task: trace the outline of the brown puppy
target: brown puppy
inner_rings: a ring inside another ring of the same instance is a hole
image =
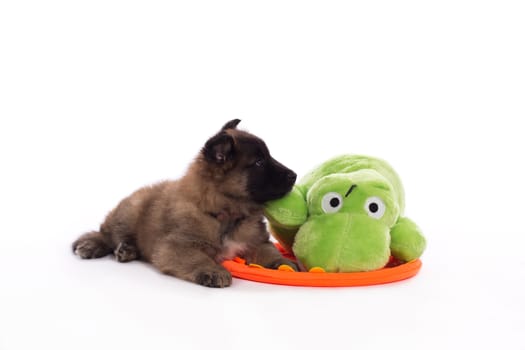
[[[290,191],[296,179],[296,174],[272,158],[264,142],[252,134],[236,129],[239,119],[228,122],[216,135],[209,139],[184,176],[176,181],[167,181],[140,189],[120,202],[118,206],[110,212],[100,227],[100,231],[94,231],[84,234],[73,243],[73,252],[84,259],[99,258],[113,252],[118,262],[126,262],[140,258],[151,263],[164,273],[210,287],[225,287],[231,285],[231,274],[219,264],[224,260],[239,256],[252,263],[271,268],[286,264],[296,267],[294,263],[282,257],[269,240],[269,236],[263,218],[263,203],[269,200],[280,198]]]

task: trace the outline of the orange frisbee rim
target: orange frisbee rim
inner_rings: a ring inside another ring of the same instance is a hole
[[[244,260],[237,258],[237,259],[224,261],[223,266],[232,273],[233,276],[242,279],[258,282],[272,284],[294,286],[327,287],[340,287],[365,286],[383,284],[395,282],[411,278],[417,274],[422,266],[422,261],[418,259],[393,267],[387,267],[377,270],[365,272],[339,273],[313,272],[305,272],[283,271],[263,268],[258,266],[250,266],[245,264]]]

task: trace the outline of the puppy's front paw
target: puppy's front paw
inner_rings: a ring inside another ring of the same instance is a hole
[[[195,282],[201,285],[214,288],[221,288],[230,286],[232,282],[232,278],[231,273],[224,269],[220,270],[218,269],[216,270],[208,270],[199,272],[196,277]]]

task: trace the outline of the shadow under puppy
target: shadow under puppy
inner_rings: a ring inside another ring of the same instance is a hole
[[[98,231],[88,232],[77,239],[72,245],[74,253],[84,259],[97,258],[113,253],[119,262],[141,259],[151,263],[163,273],[209,287],[225,287],[231,284],[231,275],[220,263],[224,260],[239,256],[249,261],[272,269],[284,264],[297,268],[295,264],[281,255],[269,240],[269,234],[263,219],[263,203],[283,196],[291,190],[296,178],[296,174],[272,158],[266,145],[260,138],[236,128],[240,120],[236,119],[229,122],[214,136],[208,140],[184,176],[176,181],[166,181],[140,189],[121,201],[118,206],[109,213]]]

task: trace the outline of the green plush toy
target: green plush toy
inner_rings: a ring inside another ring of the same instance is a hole
[[[403,217],[404,205],[404,191],[398,175],[385,161],[371,157],[355,155],[344,155],[332,159],[322,164],[304,177],[286,197],[267,203],[266,214],[273,234],[285,249],[293,253],[304,268],[332,272],[350,272],[375,270],[384,267],[388,262],[391,256],[404,262],[419,258],[426,247],[426,242],[419,228],[410,219]]]

